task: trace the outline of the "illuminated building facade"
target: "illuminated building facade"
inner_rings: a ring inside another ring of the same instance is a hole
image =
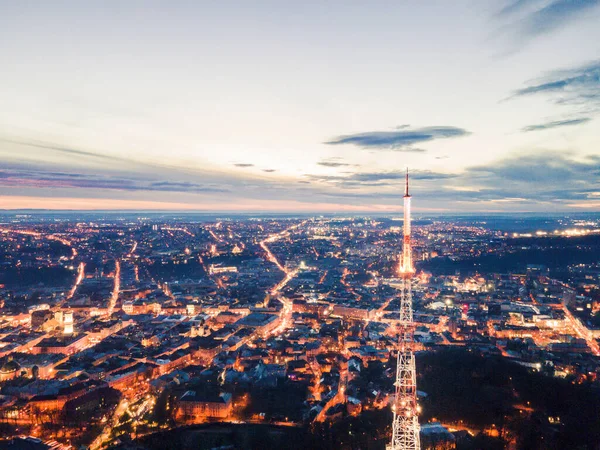
[[[71,311],[66,311],[63,316],[64,334],[67,335],[72,335],[74,331],[73,324],[73,312]]]

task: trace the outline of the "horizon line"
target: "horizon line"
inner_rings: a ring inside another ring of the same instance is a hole
[[[174,213],[181,214],[262,214],[285,215],[332,215],[330,214],[351,216],[364,215],[393,215],[402,213],[402,207],[395,211],[326,211],[302,211],[296,210],[280,211],[252,209],[253,210],[198,210],[184,209],[180,210],[174,209],[67,209],[41,208],[0,208],[0,214],[25,212],[24,213],[114,213],[143,213],[141,212],[170,214]],[[531,210],[512,211],[492,210],[470,211],[416,211],[421,215],[457,215],[500,214],[508,215],[515,214],[567,215],[578,214],[595,214],[600,215],[600,211],[586,210],[539,211]]]

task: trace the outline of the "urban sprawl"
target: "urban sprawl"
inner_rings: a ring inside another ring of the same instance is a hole
[[[391,217],[235,218],[120,217],[116,213],[102,217],[14,215],[3,219],[0,229],[0,422],[1,436],[50,449],[87,448],[95,450],[143,443],[144,437],[174,429],[204,428],[210,441],[211,426],[269,426],[268,430],[321,429],[382,413],[381,426],[367,438],[386,444],[391,432],[390,407],[398,346],[399,269],[402,246],[402,220]],[[503,390],[505,409],[494,423],[481,423],[460,411],[447,412],[433,384],[427,381],[429,360],[435,354],[470,355],[489,362],[503,361],[525,373],[578,387],[600,384],[600,260],[598,256],[599,218],[530,220],[530,227],[484,218],[422,218],[414,218],[412,243],[415,272],[412,283],[422,448],[454,448],[481,435],[514,446],[520,435],[510,423],[539,416],[541,433],[566,426],[564,417],[543,408],[516,390]],[[225,440],[213,448],[238,448]]]

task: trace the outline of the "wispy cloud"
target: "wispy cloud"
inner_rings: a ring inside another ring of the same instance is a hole
[[[255,199],[262,201],[300,202],[306,204],[330,203],[334,198],[338,204],[369,208],[373,205],[398,205],[405,171],[350,168],[331,175],[309,174],[302,180],[284,180],[277,177],[249,176],[242,170],[234,175],[230,172],[198,174],[165,170],[149,172],[131,172],[124,170],[98,170],[63,164],[55,165],[7,162],[0,172],[0,192],[6,195],[20,195],[24,192],[35,192],[57,198],[67,195],[84,198],[102,195],[108,198],[151,198],[169,202],[173,192],[182,193],[176,198],[191,204],[205,197],[217,201],[235,199],[242,202]],[[538,208],[542,205],[555,208],[574,202],[583,205],[598,198],[600,179],[600,156],[578,157],[568,153],[537,153],[532,155],[522,154],[467,168],[455,173],[424,170],[411,171],[415,193],[422,201],[421,205],[441,205],[466,209],[489,208],[505,209],[518,202],[520,209]],[[319,161],[347,164],[346,160],[330,158]],[[273,169],[261,168],[265,172]]]
[[[234,166],[239,168],[243,168],[254,167],[254,164],[248,163],[235,163]]]
[[[202,193],[217,192],[229,192],[229,190],[217,185],[208,185],[191,182],[167,181],[153,181],[136,178],[128,178],[105,175],[97,175],[80,173],[50,172],[34,170],[18,170],[9,169],[0,171],[0,187],[15,187],[52,188],[103,189],[125,191],[149,191],[172,192]]]
[[[145,172],[152,173],[166,170],[171,171],[179,171],[183,168],[162,161],[150,161],[144,158],[131,158],[104,151],[92,151],[73,146],[54,143],[25,138],[16,138],[0,135],[0,143],[8,144],[14,146],[18,149],[15,156],[20,156],[18,152],[29,153],[34,153],[35,149],[48,150],[54,153],[69,156],[72,161],[76,162],[78,166],[102,165],[112,171]],[[43,153],[37,152],[39,157],[39,163],[54,164],[53,158],[48,155],[49,152],[44,151]],[[189,167],[184,169],[189,172]]]
[[[600,183],[600,155],[591,155],[582,159],[576,160],[564,154],[556,152],[514,156],[487,165],[471,167],[464,175],[465,182],[482,186],[489,190],[499,187],[506,197],[525,197],[532,201],[557,201],[590,198],[590,193],[598,190],[597,187]]]
[[[568,126],[572,126],[586,123],[592,120],[592,119],[588,117],[582,118],[547,122],[542,124],[530,125],[525,127],[520,130],[524,132],[538,131],[556,128]]]
[[[104,153],[97,153],[79,149],[63,146],[56,145],[49,143],[41,142],[30,140],[17,140],[6,138],[0,138],[0,142],[19,145],[53,151],[70,155],[81,156],[112,161],[124,161],[131,162],[132,160]]]
[[[206,192],[222,192],[220,193],[230,192],[230,190],[214,185],[207,185],[191,182],[160,181],[151,183],[146,187],[142,187],[141,189],[164,191],[183,192],[205,193]]]
[[[521,13],[525,10],[529,9],[533,5],[539,4],[541,0],[513,0],[500,10],[496,15],[498,17],[504,17],[513,15]]]
[[[406,174],[406,171],[388,171],[386,172],[368,172],[353,174],[348,178],[354,181],[363,181],[367,182],[374,181],[379,181],[400,180],[404,182]],[[411,179],[418,180],[443,180],[456,177],[456,174],[443,173],[426,170],[417,170],[409,172]]]
[[[600,156],[590,156],[577,160],[561,153],[546,153],[540,152],[532,155],[515,155],[483,165],[470,167],[460,173],[415,172],[413,177],[415,194],[425,201],[433,200],[467,209],[490,209],[499,210],[508,208],[513,204],[518,204],[520,210],[535,209],[543,205],[557,209],[577,200],[581,206],[598,198],[600,180]],[[342,190],[331,189],[321,192],[320,197],[336,198],[340,201],[354,201],[380,203],[396,201],[399,197],[398,187],[402,182],[403,172],[359,173],[350,177],[331,177],[320,180]]]
[[[263,172],[271,173],[276,172],[276,169],[263,169]]]
[[[355,189],[363,187],[376,186],[380,187],[387,186],[394,186],[402,184],[405,178],[406,172],[402,171],[380,171],[376,172],[362,172],[346,175],[320,175],[308,174],[306,175],[310,180],[335,186],[340,188],[349,189]],[[415,180],[442,180],[456,177],[458,175],[429,171],[430,170],[411,171],[411,178]]]
[[[507,100],[535,96],[543,96],[556,105],[565,106],[579,114],[586,115],[580,122],[564,121],[564,125],[557,121],[557,126],[566,125],[573,125],[586,122],[591,118],[587,116],[600,113],[600,59],[585,65],[569,69],[553,71],[524,87],[515,91]]]
[[[597,99],[600,94],[600,60],[579,67],[563,70],[554,71],[544,77],[540,81],[529,86],[515,91],[513,96],[526,96],[540,94],[563,94],[569,99],[584,97],[591,97]]]
[[[592,8],[600,5],[600,0],[555,0],[527,16],[521,24],[520,28],[523,33],[532,36],[548,33],[553,31],[571,22],[582,15],[583,13]]]
[[[346,167],[350,166],[350,164],[337,162],[329,161],[321,161],[323,162],[318,162],[317,165],[325,167],[336,168],[342,167]]]
[[[343,162],[340,158],[331,158],[327,160],[323,160],[317,163],[317,165],[325,167],[333,168],[348,167],[356,166],[356,165]]]
[[[409,129],[405,127],[392,131],[377,131],[346,135],[339,136],[325,143],[331,145],[354,145],[361,148],[370,149],[392,150],[404,152],[424,152],[426,150],[412,147],[414,144],[430,142],[434,140],[461,137],[470,134],[466,129],[449,126],[433,126],[427,127]]]
[[[492,17],[505,23],[499,31],[501,35],[513,38],[513,44],[516,48],[523,47],[529,41],[539,36],[552,33],[586,17],[586,13],[600,5],[600,0],[512,0]]]

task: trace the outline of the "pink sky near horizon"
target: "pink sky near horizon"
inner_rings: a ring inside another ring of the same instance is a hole
[[[394,205],[387,204],[359,205],[328,203],[318,203],[276,200],[255,200],[228,202],[200,203],[192,203],[100,198],[54,197],[49,199],[44,197],[0,195],[0,210],[20,210],[24,209],[43,210],[79,210],[83,211],[106,210],[138,210],[175,211],[200,211],[212,212],[219,211],[236,212],[333,213],[337,212],[360,213],[401,213],[402,209],[401,203]],[[417,201],[412,211],[423,213],[439,213],[456,212],[449,208],[435,208],[419,206]],[[571,208],[583,211],[592,208],[600,208],[600,201],[596,202],[574,202],[567,205]],[[482,206],[479,211],[491,213],[505,212],[505,210],[496,208]],[[530,212],[526,208],[514,212]],[[488,202],[491,206],[495,202]]]
[[[230,211],[267,211],[327,212],[343,211],[354,212],[378,211],[385,212],[394,212],[402,210],[400,206],[392,205],[372,205],[368,207],[360,205],[325,203],[311,203],[307,202],[270,200],[260,201],[255,200],[230,202],[208,203],[190,203],[135,200],[124,200],[105,198],[77,198],[73,197],[51,198],[23,196],[0,196],[0,209],[14,209],[85,210],[163,210]]]

